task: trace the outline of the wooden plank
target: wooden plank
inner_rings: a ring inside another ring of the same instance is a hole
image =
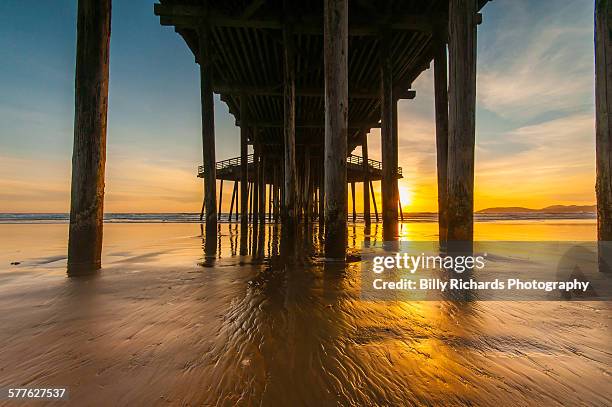
[[[608,0],[597,0],[595,6],[595,51],[596,139],[596,190],[597,200],[599,255],[599,269],[603,272],[612,272],[612,266],[609,243],[612,239],[612,124],[612,39],[610,35],[612,28],[612,2]]]
[[[209,33],[206,27],[199,29],[199,49],[201,97],[202,133],[202,147],[204,174],[205,196],[205,215],[207,254],[216,250],[217,224],[216,191],[216,170],[215,147],[214,108],[214,104],[212,87],[213,77],[212,79],[213,71],[206,54],[210,51]]]
[[[440,41],[435,58],[434,65],[434,83],[435,105],[436,135],[437,165],[438,214],[439,241],[444,242],[447,238],[447,208],[448,204],[447,189],[448,143],[448,101],[447,78],[447,64],[446,43]]]
[[[204,18],[211,26],[218,27],[248,28],[261,29],[283,29],[284,21],[282,16],[270,16],[245,19],[241,17],[229,16],[219,11],[208,9],[204,6],[188,5],[172,5],[155,3],[154,8],[154,14],[160,17],[160,25],[171,25],[186,28],[197,28]],[[420,14],[412,14],[394,15],[390,20],[386,15],[376,20],[369,16],[363,16],[359,22],[356,18],[347,29],[347,35],[356,36],[374,36],[379,34],[379,27],[384,25],[393,30],[400,31],[415,31],[431,33],[442,18],[436,15]],[[319,18],[304,16],[292,22],[293,29],[296,34],[323,35],[324,29]]]
[[[109,49],[111,29],[111,0],[79,0],[77,22],[77,42],[75,82],[75,117],[72,168],[71,201],[68,252],[68,274],[79,274],[94,271],[101,267],[101,256],[103,232],[103,214],[108,98],[109,60]]]
[[[325,157],[324,161],[325,169],[325,257],[331,259],[346,259],[347,234],[347,177],[346,168],[347,146],[348,111],[348,5],[347,0],[325,0],[324,7],[324,53],[325,87]]]
[[[450,0],[449,7],[449,125],[448,152],[448,232],[447,236],[449,241],[468,242],[473,241],[474,158],[475,134],[476,76],[476,15],[477,7],[476,0]]]

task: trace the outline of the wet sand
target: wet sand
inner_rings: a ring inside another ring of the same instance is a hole
[[[65,277],[67,224],[29,225],[0,225],[0,376],[0,387],[69,387],[71,405],[360,405],[595,405],[612,405],[611,368],[611,302],[401,302],[360,300],[360,264],[326,265],[319,260],[316,230],[303,240],[298,263],[290,266],[274,257],[277,241],[269,228],[262,259],[238,255],[239,241],[237,225],[221,225],[218,257],[206,260],[202,251],[203,241],[198,224],[106,224],[103,270],[95,277],[69,278]],[[476,236],[481,240],[593,240],[596,234],[594,221],[519,221],[476,224]],[[427,240],[436,239],[436,223],[403,224],[402,234],[406,239]],[[364,239],[363,226],[349,227],[351,251],[356,253]],[[381,240],[381,229],[373,230],[371,241]]]

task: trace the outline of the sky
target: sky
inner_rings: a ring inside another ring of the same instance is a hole
[[[595,203],[593,0],[496,0],[483,7],[483,23],[478,27],[475,210],[497,206],[521,206],[535,208],[556,204],[590,205]],[[202,182],[194,176],[201,161],[201,126],[198,67],[191,52],[171,27],[162,27],[153,12],[153,0],[114,0],[111,41],[105,212],[198,212],[202,203]],[[76,31],[76,0],[1,0],[0,5],[0,212],[69,212],[74,106],[74,78]],[[400,195],[405,212],[437,211],[435,133],[432,66],[413,83],[417,98],[399,102],[399,160],[405,177],[400,182]],[[215,97],[216,152],[217,160],[239,156],[239,132],[225,104]],[[380,132],[374,130],[369,137],[370,158],[380,159]],[[228,210],[231,188],[225,187],[224,210]],[[361,209],[361,189],[358,185],[357,210]]]

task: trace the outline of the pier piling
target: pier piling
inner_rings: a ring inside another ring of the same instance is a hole
[[[345,259],[347,239],[347,173],[346,167],[347,145],[348,107],[348,5],[347,0],[325,0],[324,7],[324,61],[325,83],[325,186],[325,257],[332,259]]]
[[[103,213],[105,174],[109,70],[109,51],[111,28],[111,0],[78,0],[75,94],[74,141],[73,147],[70,218],[68,250],[68,274],[79,274],[94,271],[101,267],[101,258],[103,231]]]
[[[449,114],[447,191],[448,197],[448,210],[447,214],[448,228],[447,237],[449,241],[473,242],[474,163],[476,86],[476,46],[477,16],[477,0],[449,0]]]
[[[437,47],[434,59],[434,86],[435,108],[436,134],[437,168],[438,212],[439,241],[444,242],[447,238],[447,212],[448,200],[447,193],[448,127],[448,101],[447,78],[447,64],[446,43],[441,41]]]
[[[207,27],[199,28],[198,34],[199,46],[199,56],[198,61],[200,66],[201,98],[202,130],[202,150],[203,156],[204,178],[205,219],[206,229],[206,242],[216,242],[217,234],[216,179],[215,140],[214,115],[214,105],[212,84],[213,82],[213,69],[211,69],[211,57],[210,34]],[[214,245],[211,245],[209,252],[213,251]]]
[[[610,34],[612,27],[612,2],[604,0],[597,0],[595,4],[595,53],[596,137],[596,179],[598,242],[599,240],[599,268],[603,273],[612,271],[612,258],[610,245],[612,241],[612,140],[611,132],[612,128],[612,41]]]

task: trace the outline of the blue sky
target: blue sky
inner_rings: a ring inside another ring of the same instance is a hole
[[[543,206],[555,203],[594,203],[593,62],[593,2],[589,0],[496,0],[483,8],[484,20],[478,31],[478,79],[476,208],[503,205]],[[107,211],[199,211],[202,184],[193,176],[201,157],[199,87],[198,68],[190,51],[172,28],[160,26],[158,18],[153,15],[153,0],[114,0],[112,25],[106,201]],[[76,1],[2,0],[0,10],[0,211],[64,212],[68,210],[73,118]],[[414,83],[418,98],[400,103],[400,162],[406,175],[402,185],[410,210],[435,210],[435,165],[432,68]],[[238,133],[225,105],[216,99],[217,159],[238,155]],[[371,136],[372,157],[379,156],[377,132]]]

